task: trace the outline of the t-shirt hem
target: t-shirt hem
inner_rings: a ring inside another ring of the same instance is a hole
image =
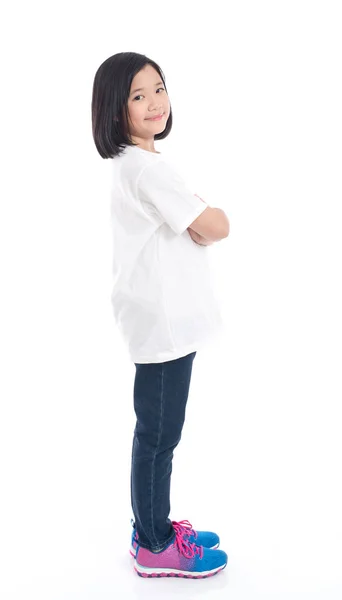
[[[135,363],[139,364],[158,363],[165,362],[178,359],[189,354],[190,353],[202,348],[207,344],[218,338],[219,335],[222,334],[222,329],[218,327],[212,331],[205,337],[182,348],[175,348],[171,350],[163,352],[148,356],[140,356],[136,354],[130,353],[131,360]],[[221,327],[223,324],[221,320]]]
[[[187,355],[190,353],[195,351],[202,346],[204,342],[203,341],[197,342],[184,347],[181,349],[177,349],[157,354],[159,355],[151,355],[147,357],[146,356],[132,355],[131,353],[131,358],[134,363],[143,364],[154,363],[158,363],[165,362],[177,359]]]

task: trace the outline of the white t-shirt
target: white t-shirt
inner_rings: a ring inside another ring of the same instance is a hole
[[[194,243],[186,229],[208,206],[190,190],[171,162],[160,153],[154,153],[138,147],[125,146],[124,153],[111,159],[111,215],[113,239],[113,288],[111,299],[115,320],[126,344],[133,363],[159,363],[179,358],[195,351],[221,330],[223,324],[219,306],[213,289],[210,265],[207,254],[211,248]]]

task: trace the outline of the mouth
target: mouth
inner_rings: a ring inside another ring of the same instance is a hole
[[[145,120],[157,121],[161,120],[165,113],[160,114],[162,115],[158,115],[154,117],[148,118]]]

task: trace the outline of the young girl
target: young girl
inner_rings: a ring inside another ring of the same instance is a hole
[[[133,440],[131,475],[131,498],[134,517],[131,550],[138,575],[146,577],[174,576],[196,578],[208,577],[224,569],[228,558],[226,553],[217,549],[220,537],[212,532],[194,530],[189,521],[170,521],[170,486],[173,452],[181,439],[193,363],[198,348],[218,333],[222,325],[221,315],[213,293],[206,246],[227,237],[229,232],[229,221],[221,209],[210,207],[189,189],[177,170],[154,148],[154,142],[167,137],[172,127],[172,113],[163,73],[154,61],[141,54],[122,52],[104,60],[94,78],[92,101],[92,129],[95,145],[101,157],[111,159],[111,206],[113,241],[113,269],[114,281],[111,299],[115,319],[136,369],[134,385],[134,408],[137,419]]]

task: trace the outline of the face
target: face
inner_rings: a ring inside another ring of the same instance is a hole
[[[141,71],[136,74],[132,81],[128,103],[129,131],[131,137],[134,142],[143,145],[153,145],[154,136],[164,130],[170,113],[170,105],[168,96],[161,78],[158,72],[150,65],[146,65]],[[161,118],[157,120],[151,119],[162,114]]]

